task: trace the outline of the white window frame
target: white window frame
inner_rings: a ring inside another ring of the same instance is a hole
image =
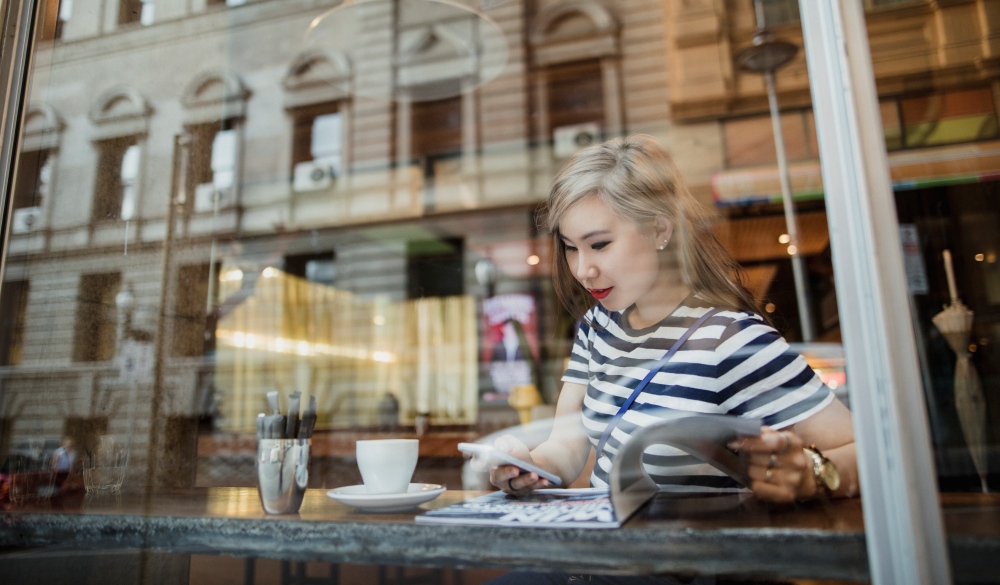
[[[801,20],[812,93],[825,192],[838,194],[826,201],[836,285],[839,299],[845,355],[851,378],[850,388],[871,580],[875,584],[941,585],[952,583],[937,488],[926,406],[909,305],[897,219],[862,2],[837,0],[800,0]]]

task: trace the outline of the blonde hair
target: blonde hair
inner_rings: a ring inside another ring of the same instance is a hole
[[[641,229],[654,229],[657,218],[663,217],[672,224],[683,281],[694,292],[717,307],[764,314],[747,288],[745,272],[718,240],[711,228],[710,212],[695,200],[683,183],[672,157],[656,139],[647,135],[637,134],[607,141],[580,151],[569,160],[554,179],[546,207],[540,216],[541,224],[551,232],[553,239],[554,288],[559,299],[577,320],[593,305],[593,299],[576,279],[566,261],[564,244],[559,234],[559,223],[569,209],[586,198],[597,197],[619,216],[630,221]]]

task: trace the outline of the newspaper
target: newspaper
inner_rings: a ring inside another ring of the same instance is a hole
[[[461,524],[547,528],[617,528],[658,492],[658,487],[649,477],[641,461],[643,452],[651,445],[662,444],[674,446],[726,473],[744,486],[749,483],[745,468],[738,456],[725,446],[734,438],[760,435],[762,420],[729,416],[693,414],[676,419],[660,421],[637,431],[616,455],[610,476],[610,489],[599,488],[538,490],[523,496],[511,496],[499,491],[416,516],[417,523]]]

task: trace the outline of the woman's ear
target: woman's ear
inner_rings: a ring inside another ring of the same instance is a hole
[[[654,224],[655,234],[655,242],[658,249],[663,250],[668,245],[673,234],[673,224],[666,218],[661,216],[656,219]]]

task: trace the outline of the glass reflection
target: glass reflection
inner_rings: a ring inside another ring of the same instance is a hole
[[[537,214],[560,167],[583,147],[636,132],[652,135],[673,154],[695,200],[708,209],[711,232],[745,272],[752,299],[841,402],[849,405],[838,299],[831,259],[827,222],[818,146],[803,52],[774,74],[798,234],[794,242],[783,216],[781,178],[764,80],[735,66],[734,57],[751,45],[759,21],[752,2],[477,0],[47,0],[40,2],[32,65],[8,205],[10,218],[0,302],[0,487],[0,500],[9,504],[12,469],[44,474],[35,494],[83,493],[82,468],[59,469],[50,489],[47,474],[66,437],[81,458],[108,435],[131,445],[123,489],[254,485],[255,422],[269,390],[315,397],[318,413],[310,488],[358,484],[353,443],[360,438],[421,437],[423,448],[414,481],[490,489],[454,447],[519,424],[551,422],[579,323],[558,302],[551,280],[558,258]],[[977,491],[995,487],[1000,283],[995,205],[1000,155],[997,76],[987,65],[995,15],[973,3],[866,1],[885,137],[942,490]],[[943,251],[950,251],[956,293],[973,313],[967,332],[951,343],[932,320],[951,299]],[[796,1],[763,1],[763,20],[777,38],[802,47]],[[977,434],[968,434],[955,369],[977,372],[982,390]],[[809,299],[796,299],[791,255],[802,259]],[[814,339],[803,344],[802,313],[814,321]],[[241,514],[257,503],[251,498],[231,509]]]

